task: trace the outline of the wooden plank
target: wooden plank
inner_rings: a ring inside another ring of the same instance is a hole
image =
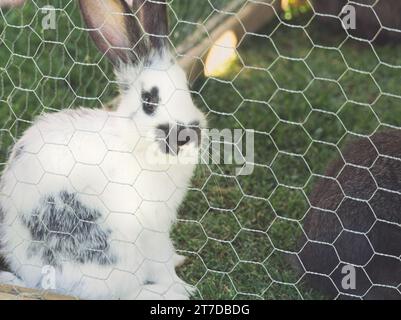
[[[45,290],[41,290],[29,289],[16,286],[6,285],[0,285],[0,300],[77,300],[77,298],[58,294]]]

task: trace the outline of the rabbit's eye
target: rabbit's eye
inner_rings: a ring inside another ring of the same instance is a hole
[[[159,92],[158,88],[154,87],[149,91],[142,91],[142,99],[143,109],[146,114],[150,115],[154,113],[158,106],[160,100],[159,97]]]

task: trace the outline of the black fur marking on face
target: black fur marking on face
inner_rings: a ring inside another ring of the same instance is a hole
[[[171,135],[170,134],[172,130],[169,124],[162,124],[164,125],[160,125],[157,127],[156,136],[157,136],[156,140],[159,142],[161,150],[163,153],[168,154],[172,151],[170,148],[169,143],[170,145],[170,139]]]
[[[99,224],[100,212],[86,207],[80,202],[76,195],[66,192],[61,192],[56,196],[49,196],[43,199],[42,205],[34,210],[33,214],[27,219],[23,220],[32,237],[33,241],[29,248],[28,255],[41,255],[44,263],[53,266],[60,266],[62,261],[67,261],[81,263],[85,263],[90,262],[102,265],[107,265],[115,263],[116,257],[110,253],[109,239],[110,235],[110,231],[104,228]]]
[[[159,90],[157,87],[153,87],[150,91],[145,91],[143,90],[141,95],[142,99],[142,104],[144,112],[148,115],[153,115],[156,110],[160,101],[159,94]]]

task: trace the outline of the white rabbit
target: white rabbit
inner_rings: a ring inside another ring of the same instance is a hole
[[[84,19],[97,46],[114,64],[118,80],[121,85],[121,100],[116,112],[87,109],[68,110],[40,116],[14,146],[0,182],[0,214],[3,218],[0,228],[3,255],[12,273],[0,272],[0,281],[38,289],[54,282],[55,291],[88,299],[188,299],[194,289],[178,278],[174,267],[184,259],[177,255],[169,235],[170,229],[175,220],[178,207],[183,200],[196,164],[193,160],[199,156],[201,128],[206,126],[205,116],[193,104],[184,72],[169,53],[168,42],[167,6],[165,1],[147,2],[141,6],[141,26],[123,0],[81,1],[80,6]],[[54,270],[53,274],[42,270]]]

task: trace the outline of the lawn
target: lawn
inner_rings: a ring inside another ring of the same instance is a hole
[[[179,272],[182,277],[199,289],[198,298],[214,299],[233,298],[297,299],[322,298],[319,294],[310,291],[303,281],[304,272],[300,271],[297,255],[301,248],[302,220],[309,208],[307,197],[313,187],[316,175],[324,174],[327,163],[340,155],[339,151],[346,141],[358,135],[369,135],[388,126],[401,126],[401,46],[374,46],[325,31],[321,26],[309,21],[310,14],[280,24],[277,18],[257,35],[247,35],[239,45],[238,58],[224,76],[218,78],[200,79],[194,84],[194,100],[208,115],[210,128],[242,128],[255,130],[255,169],[252,175],[235,177],[233,165],[199,165],[186,201],[179,210],[179,222],[173,231],[176,247],[189,258]],[[61,9],[57,14],[57,30],[45,31],[41,28],[41,14],[32,2],[21,10],[3,12],[0,21],[0,164],[4,163],[8,148],[38,114],[78,106],[96,107],[111,100],[117,93],[110,64],[100,57],[85,33],[73,26],[83,26],[74,2],[52,1],[53,5]],[[212,9],[206,0],[200,1],[197,10],[193,10],[188,0],[174,0],[173,7],[179,20],[201,23],[210,15]],[[175,43],[179,43],[194,26],[181,22],[172,36]],[[40,7],[49,1],[35,1]]]

